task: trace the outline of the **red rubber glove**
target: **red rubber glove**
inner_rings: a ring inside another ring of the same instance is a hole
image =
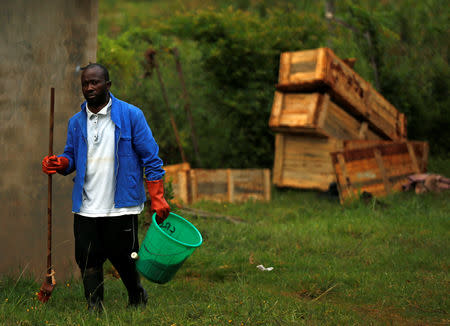
[[[69,160],[65,157],[58,157],[54,155],[50,156],[45,156],[42,162],[42,171],[47,174],[49,175],[66,170],[68,168],[69,164]]]
[[[159,225],[168,217],[170,211],[170,207],[164,197],[164,189],[163,180],[150,181],[146,180],[149,195],[151,199],[151,213],[156,212],[156,220]]]

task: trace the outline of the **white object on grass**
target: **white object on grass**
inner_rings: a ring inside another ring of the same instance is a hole
[[[273,269],[273,267],[267,267],[267,268],[262,265],[258,265],[256,266],[259,270],[264,271],[272,271]]]

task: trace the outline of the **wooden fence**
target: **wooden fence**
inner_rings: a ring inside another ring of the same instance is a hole
[[[174,193],[175,201],[187,204],[202,200],[209,200],[223,202],[240,202],[250,200],[255,200],[270,201],[271,197],[270,169],[188,169],[186,164],[180,164],[166,167],[166,182],[171,182]]]

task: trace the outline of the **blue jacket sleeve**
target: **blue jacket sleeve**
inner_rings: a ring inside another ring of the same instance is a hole
[[[69,164],[68,168],[64,171],[60,172],[60,174],[65,175],[67,175],[75,171],[74,145],[73,142],[74,136],[72,130],[71,121],[69,121],[68,126],[67,136],[66,143],[64,150],[64,152],[61,156],[65,157],[69,160]]]
[[[143,113],[139,108],[133,112],[132,127],[132,138],[133,146],[140,159],[141,164],[144,168],[144,172],[147,180],[152,181],[161,179],[165,173],[162,167],[163,162],[158,155],[159,151],[159,148],[154,138]]]

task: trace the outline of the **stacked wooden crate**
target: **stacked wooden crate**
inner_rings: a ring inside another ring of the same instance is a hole
[[[327,190],[332,182],[336,181],[336,174],[330,153],[353,149],[352,141],[358,142],[357,147],[386,146],[382,141],[402,143],[407,140],[405,115],[401,113],[348,65],[348,61],[341,60],[327,47],[313,50],[282,53],[280,61],[279,80],[275,94],[269,125],[272,130],[276,131],[275,154],[273,181],[276,186]]]

